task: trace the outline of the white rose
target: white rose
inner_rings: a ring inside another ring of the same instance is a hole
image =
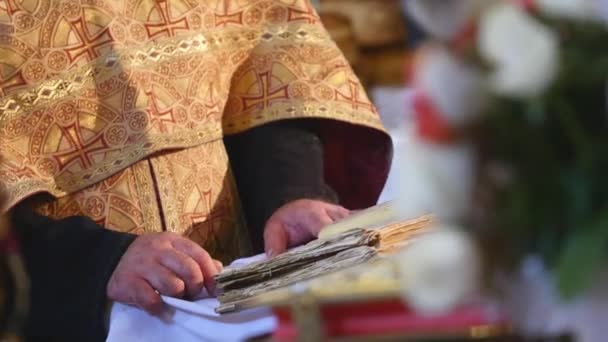
[[[402,279],[402,294],[408,305],[421,314],[440,314],[452,309],[476,293],[479,285],[480,265],[480,259],[475,245],[469,235],[459,230],[444,227],[417,239],[397,256],[397,261]]]
[[[579,20],[602,20],[608,23],[608,0],[536,0],[535,5],[541,12],[550,16],[561,17]]]
[[[411,217],[431,213],[442,221],[451,223],[460,222],[468,216],[472,208],[472,200],[475,176],[475,156],[473,147],[467,143],[449,144],[435,144],[419,139],[414,132],[407,131],[397,137],[395,153],[394,168],[398,171],[393,173],[393,179],[398,197],[399,212]]]
[[[455,0],[402,0],[406,11],[425,31],[437,38],[445,40],[449,40],[462,31],[465,26],[477,12],[479,8],[487,4],[491,0],[473,0],[469,1]]]
[[[539,95],[550,85],[556,75],[558,64],[558,43],[556,35],[549,29],[530,16],[520,8],[511,2],[503,2],[487,9],[481,16],[478,39],[479,50],[484,58],[494,64],[495,69],[490,79],[493,90],[502,95],[518,97],[526,97]]]
[[[437,46],[430,46],[422,49],[421,56],[415,65],[414,86],[425,94],[439,110],[444,119],[451,125],[457,127],[470,122],[480,111],[487,96],[484,79],[480,70],[457,59],[444,48]]]

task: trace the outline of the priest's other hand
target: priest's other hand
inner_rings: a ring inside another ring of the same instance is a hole
[[[200,246],[188,239],[173,233],[165,232],[143,235],[137,237],[122,257],[112,275],[106,289],[109,299],[119,302],[138,306],[152,313],[158,313],[162,308],[161,295],[181,298],[186,296],[193,297],[199,294],[204,286],[210,294],[215,292],[215,285],[213,277],[222,270],[222,265],[219,261],[215,260]]]
[[[317,237],[319,233],[324,227],[350,215],[349,210],[337,205],[327,203],[319,200],[301,199],[289,203],[278,209],[269,219],[266,224],[264,233],[265,249],[267,255],[272,256],[285,252],[288,248],[306,243]]]

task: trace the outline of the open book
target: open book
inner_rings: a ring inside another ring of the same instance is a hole
[[[420,234],[430,230],[431,216],[425,216],[409,220],[396,221],[391,213],[394,209],[390,202],[360,212],[334,225],[325,228],[318,239],[270,259],[236,269],[228,268],[216,276],[217,285],[222,292],[218,298],[221,305],[215,310],[219,313],[227,313],[249,308],[253,297],[277,289],[366,262],[376,256],[392,252],[404,246]]]

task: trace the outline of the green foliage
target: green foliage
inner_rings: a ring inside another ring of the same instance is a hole
[[[608,245],[608,235],[605,228],[608,220],[604,219],[597,223],[589,229],[582,229],[577,231],[573,231],[565,242],[565,246],[557,261],[557,268],[558,286],[562,294],[567,298],[571,298],[577,295],[581,291],[592,285],[593,276],[601,267],[605,265],[604,259]]]
[[[511,186],[497,194],[497,225],[508,238],[514,255],[520,256],[526,253],[540,253],[556,273],[563,295],[572,296],[587,287],[598,267],[604,266],[608,252],[608,46],[608,31],[605,26],[588,23],[544,20],[560,35],[560,69],[555,83],[541,97],[525,100],[498,98],[483,117],[482,129],[492,133],[481,142],[492,160],[504,162],[512,168],[515,178]]]

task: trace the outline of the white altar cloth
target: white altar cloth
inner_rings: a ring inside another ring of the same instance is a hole
[[[191,302],[174,298],[162,297],[165,304],[165,311],[159,316],[151,315],[139,308],[118,303],[113,303],[110,315],[109,330],[107,342],[120,342],[125,341],[134,342],[143,341],[147,342],[176,341],[184,342],[197,341],[241,341],[272,332],[276,326],[276,319],[268,308],[255,309],[230,315],[220,316],[213,311],[219,304],[217,299],[202,294],[199,299]],[[235,261],[230,267],[237,267],[255,261],[260,260],[263,256],[254,257]]]

